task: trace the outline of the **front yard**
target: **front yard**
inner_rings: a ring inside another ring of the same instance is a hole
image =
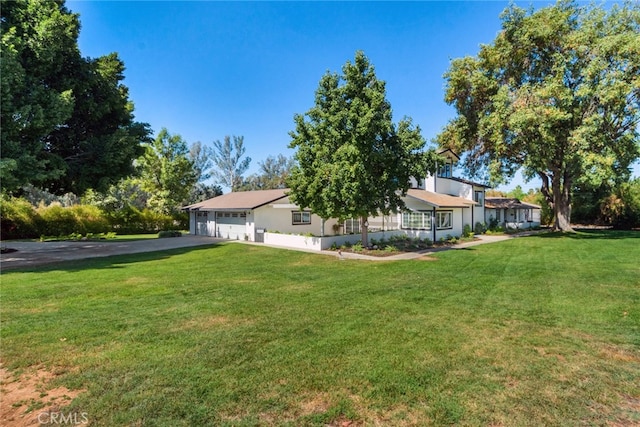
[[[37,372],[48,371],[50,379],[37,398],[14,404],[16,425],[27,409],[33,414],[58,406],[64,414],[81,414],[93,426],[155,425],[159,426],[260,425],[638,425],[640,416],[640,232],[591,231],[571,236],[548,234],[434,254],[435,261],[365,262],[251,245],[231,244],[72,262],[30,271],[11,271],[2,273],[1,324],[1,361],[10,374],[3,378],[3,389]],[[46,400],[51,388],[62,386],[78,396],[71,402]]]

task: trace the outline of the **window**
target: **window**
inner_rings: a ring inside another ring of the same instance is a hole
[[[525,221],[530,222],[534,221],[533,220],[532,215],[532,210],[530,209],[525,209],[524,211]]]
[[[208,212],[197,212],[197,217],[205,219],[207,219],[208,215]]]
[[[452,164],[448,163],[441,166],[438,171],[438,177],[447,177],[447,178],[452,176],[451,165]]]
[[[431,212],[418,212],[406,211],[402,213],[402,229],[417,229],[430,230],[432,226],[431,225]]]
[[[292,211],[292,224],[295,225],[311,224],[311,212],[307,211]]]
[[[482,206],[483,206],[484,196],[484,192],[482,191],[475,191],[474,196],[474,201]]]
[[[453,228],[452,225],[452,211],[439,211],[437,212],[436,213],[436,220],[437,228],[440,229],[449,229]]]
[[[356,218],[351,218],[344,221],[344,233],[347,234],[354,234],[361,233],[361,227],[360,220]]]

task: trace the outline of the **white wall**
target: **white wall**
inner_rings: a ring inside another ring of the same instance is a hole
[[[289,207],[283,208],[273,208],[274,204],[269,204],[254,210],[252,216],[252,224],[251,226],[253,231],[250,235],[250,240],[253,240],[255,233],[255,228],[263,228],[269,231],[277,231],[282,233],[306,234],[310,233],[317,236],[321,236],[322,220],[317,214],[311,214],[311,224],[297,225],[292,224],[292,212],[298,209]],[[324,231],[324,235],[333,235],[333,225],[338,222],[334,219],[325,220]],[[274,205],[286,205],[290,203],[287,197],[277,201]]]

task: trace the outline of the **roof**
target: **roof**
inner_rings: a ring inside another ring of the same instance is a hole
[[[460,160],[460,158],[454,151],[449,148],[445,148],[437,152],[437,154],[446,156],[453,160],[458,161]]]
[[[492,187],[485,184],[475,182],[465,179],[454,177],[438,177],[438,179],[448,179],[459,182],[474,186],[477,186],[486,188],[490,188]]]
[[[515,198],[491,197],[485,197],[485,207],[491,209],[541,209],[540,206],[520,201],[519,199]]]
[[[476,204],[474,201],[460,197],[443,194],[435,193],[429,191],[416,189],[408,189],[407,196],[423,201],[437,207],[468,207]]]
[[[264,190],[246,191],[232,192],[203,201],[198,203],[183,207],[184,210],[245,210],[254,209],[280,199],[286,197],[288,189],[275,189],[273,190]]]

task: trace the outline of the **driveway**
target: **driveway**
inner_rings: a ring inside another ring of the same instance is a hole
[[[196,246],[211,245],[224,240],[221,239],[203,236],[185,235],[178,238],[164,238],[123,241],[114,240],[108,241],[72,241],[50,242],[2,242],[2,248],[15,249],[15,252],[5,253],[0,256],[0,269],[7,269],[52,264],[65,261],[125,254],[141,253]]]

